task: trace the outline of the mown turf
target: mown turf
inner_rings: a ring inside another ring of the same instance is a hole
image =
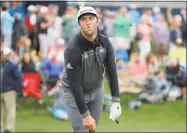
[[[118,125],[113,122],[109,120],[109,114],[105,112],[103,114],[99,125],[96,131],[107,132],[149,132],[153,131],[164,132],[186,132],[186,103],[183,101],[172,102],[168,102],[163,104],[142,104],[141,108],[137,111],[133,111],[128,109],[128,105],[129,97],[126,95],[121,95],[123,111],[123,113],[119,120],[120,123]],[[33,107],[33,105],[29,105],[30,101],[28,102],[23,100],[18,104],[20,108],[17,113],[16,131],[21,132],[30,132],[28,131],[37,132],[72,132],[71,127],[68,121],[60,121],[53,118],[52,116],[45,108]],[[27,103],[27,105],[23,104]]]

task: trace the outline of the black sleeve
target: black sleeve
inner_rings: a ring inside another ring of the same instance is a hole
[[[81,69],[81,52],[78,50],[74,50],[66,48],[68,49],[65,50],[64,57],[65,63],[65,67],[67,74],[69,86],[74,97],[76,103],[82,116],[84,117],[88,115],[89,115],[88,107],[87,106],[85,102],[84,96],[81,85],[82,74]]]
[[[121,100],[119,98],[119,90],[118,81],[116,68],[115,57],[113,47],[110,41],[109,40],[108,38],[107,40],[107,49],[106,62],[105,60],[106,64],[106,73],[110,89],[112,96],[113,100],[112,98],[113,101],[117,101]]]

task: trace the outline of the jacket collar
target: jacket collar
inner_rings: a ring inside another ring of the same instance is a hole
[[[79,33],[80,43],[83,43],[87,45],[91,45],[94,46],[98,44],[98,33],[97,36],[94,42],[92,42],[88,40],[83,36],[81,32]]]

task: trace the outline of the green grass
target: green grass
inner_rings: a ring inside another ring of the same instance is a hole
[[[128,104],[129,96],[125,95],[121,95],[123,111],[122,115],[119,120],[120,123],[118,125],[113,122],[108,118],[109,114],[105,112],[102,115],[99,126],[98,125],[97,131],[104,132],[147,132],[156,131],[165,132],[163,131],[172,132],[186,132],[186,103],[183,101],[172,102],[168,102],[163,104],[142,104],[141,108],[137,111],[133,111],[128,109]],[[72,132],[71,127],[69,121],[62,121],[54,119],[52,115],[45,109],[40,108],[29,105],[24,105],[26,101],[24,99],[24,104],[20,100],[20,107],[17,113],[16,130],[18,132],[30,132],[28,131],[37,132]]]
[[[121,94],[121,103],[123,112],[119,120],[120,123],[118,125],[113,122],[109,119],[109,113],[103,111],[99,126],[97,128],[97,132],[155,132],[186,132],[186,102],[182,101],[171,102],[167,102],[163,104],[142,104],[139,110],[133,111],[128,109],[128,101],[133,97],[126,94]],[[19,108],[17,112],[16,129],[17,132],[71,132],[72,130],[69,121],[63,121],[55,119],[45,108],[38,107],[34,104],[30,102],[32,99],[23,100],[25,99],[19,99],[18,105]],[[44,101],[47,101],[48,105],[52,105],[53,99],[51,98],[45,98]],[[106,92],[109,93],[109,89],[105,81],[106,88]]]

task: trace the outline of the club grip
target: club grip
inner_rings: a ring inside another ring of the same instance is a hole
[[[115,120],[116,124],[119,124],[119,121],[117,120]]]

